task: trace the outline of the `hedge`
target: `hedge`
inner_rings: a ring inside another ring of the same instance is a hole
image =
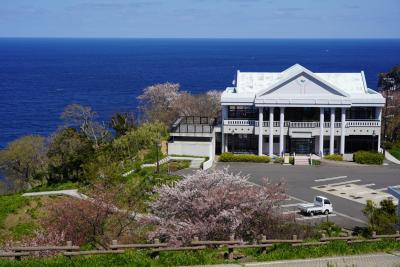
[[[379,165],[383,164],[384,156],[382,153],[375,152],[369,151],[358,151],[353,154],[353,159],[356,163],[363,164],[372,164]]]
[[[338,154],[332,154],[330,155],[326,155],[324,158],[328,160],[338,161],[342,161],[343,160],[343,156]]]
[[[268,156],[259,156],[251,154],[235,154],[228,152],[224,152],[226,153],[222,153],[219,158],[219,161],[224,162],[256,162],[267,163],[271,161],[271,158]]]
[[[321,165],[321,161],[320,160],[312,159],[311,160],[311,165],[316,166],[317,166]]]
[[[284,158],[282,157],[277,157],[274,159],[274,163],[276,163],[283,164],[284,162]]]

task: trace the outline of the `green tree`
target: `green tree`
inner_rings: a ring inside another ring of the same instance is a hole
[[[396,207],[391,199],[385,199],[380,202],[380,207],[376,206],[371,200],[367,200],[367,204],[363,210],[364,215],[368,217],[368,228],[369,232],[376,231],[377,234],[389,234],[394,233],[397,220]]]
[[[128,159],[132,160],[136,158],[137,154],[140,150],[147,149],[151,148],[155,143],[168,138],[168,129],[164,123],[156,122],[158,123],[145,123],[141,125],[136,129],[131,130],[125,135],[115,139],[112,144],[112,147],[116,156],[120,159]]]
[[[48,151],[49,163],[49,182],[52,183],[68,181],[75,181],[82,180],[83,171],[82,164],[95,154],[91,142],[87,140],[84,136],[72,128],[65,128],[55,133],[51,138]]]
[[[36,181],[41,180],[46,174],[46,170],[48,159],[46,156],[46,149],[45,140],[42,136],[32,135],[28,135],[17,139],[8,144],[6,148],[0,151],[0,171],[6,176],[10,189],[19,189],[29,187]]]
[[[135,128],[135,124],[134,115],[133,113],[120,113],[116,112],[112,117],[110,121],[110,127],[115,130],[116,136],[117,137],[124,135],[130,130]]]

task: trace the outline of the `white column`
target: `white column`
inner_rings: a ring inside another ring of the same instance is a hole
[[[284,151],[284,119],[284,112],[285,108],[284,107],[280,107],[280,140],[279,151],[279,155],[282,156]]]
[[[227,151],[226,146],[227,141],[225,137],[224,127],[224,120],[227,119],[228,115],[228,107],[223,105],[221,108],[222,108],[221,113],[221,120],[222,118],[221,127],[221,153],[223,153]]]
[[[334,133],[335,113],[335,108],[331,108],[330,111],[330,148],[329,152],[330,154],[334,154],[334,137],[335,137]]]
[[[324,108],[321,107],[320,110],[320,127],[319,144],[319,153],[322,158],[323,155],[323,149],[324,139],[323,141],[324,135]]]
[[[273,154],[273,129],[274,113],[274,109],[275,108],[271,107],[269,109],[269,156],[272,156]]]
[[[340,148],[340,154],[343,155],[344,155],[345,151],[345,135],[346,127],[345,129],[346,119],[346,110],[347,109],[343,108],[341,110],[341,131]]]
[[[259,131],[258,148],[258,155],[261,156],[263,151],[263,107],[259,107]]]
[[[377,119],[381,124],[382,116],[382,107],[377,107],[376,113],[377,113],[376,115]],[[378,152],[381,152],[381,128],[379,128],[379,130],[376,134],[378,135]]]

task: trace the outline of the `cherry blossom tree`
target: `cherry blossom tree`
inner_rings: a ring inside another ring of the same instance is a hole
[[[209,171],[198,171],[193,174],[185,176],[182,180],[173,185],[165,185],[157,189],[158,199],[150,205],[153,213],[158,219],[157,229],[152,233],[151,238],[160,238],[176,245],[187,244],[195,236],[204,239],[212,240],[219,239],[226,239],[232,234],[245,239],[252,239],[262,234],[266,234],[266,223],[275,222],[282,219],[283,215],[279,211],[279,205],[286,197],[286,186],[284,182],[272,183],[266,178],[261,186],[249,182],[249,177],[232,173],[227,169]]]
[[[82,245],[87,243],[105,248],[114,238],[119,238],[131,228],[136,222],[136,214],[129,210],[119,209],[116,205],[118,199],[125,196],[123,188],[108,188],[104,185],[96,184],[88,194],[92,196],[90,199],[83,199],[69,198],[56,200],[49,204],[46,216],[41,221],[41,225],[48,235],[57,236],[62,234],[65,239],[72,241],[74,245]],[[128,205],[131,207],[135,204],[131,203],[127,199]]]

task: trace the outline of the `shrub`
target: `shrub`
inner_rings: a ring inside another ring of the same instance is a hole
[[[393,233],[396,229],[396,225],[398,220],[396,213],[396,207],[392,200],[388,199],[385,199],[380,202],[380,207],[377,207],[371,200],[367,200],[367,204],[363,210],[364,215],[368,217],[368,232],[371,233],[375,230],[377,234],[389,234]]]
[[[321,161],[320,160],[312,159],[311,161],[311,165],[317,166],[321,165]]]
[[[327,222],[323,222],[318,225],[317,224],[317,229],[318,229],[324,232],[330,237],[335,236],[339,236],[342,231],[341,227],[340,227],[333,222],[329,221],[325,221]]]
[[[286,187],[284,183],[271,183],[267,180],[260,186],[248,182],[249,177],[236,174],[229,173],[227,169],[223,169],[210,172],[201,170],[187,176],[172,186],[164,185],[156,190],[159,196],[157,200],[151,204],[152,210],[157,219],[158,225],[151,238],[156,237],[174,244],[188,244],[195,235],[201,239],[216,240],[227,239],[232,234],[250,241],[261,234],[273,235],[285,226],[285,221],[291,216],[279,214],[279,205],[286,197]]]
[[[293,165],[294,165],[294,158],[295,157],[291,156],[289,158],[289,163]]]
[[[343,156],[338,154],[332,154],[330,155],[326,155],[324,158],[328,160],[338,161],[342,161],[343,160]]]
[[[223,162],[256,162],[267,163],[271,161],[271,158],[268,156],[259,156],[251,154],[235,154],[228,152],[226,152],[221,154],[219,160]]]
[[[284,162],[284,158],[282,157],[277,157],[274,159],[274,163],[276,163],[283,164]]]
[[[363,164],[372,164],[379,165],[383,164],[384,156],[382,153],[375,152],[369,151],[358,151],[353,154],[353,159],[356,163]]]

